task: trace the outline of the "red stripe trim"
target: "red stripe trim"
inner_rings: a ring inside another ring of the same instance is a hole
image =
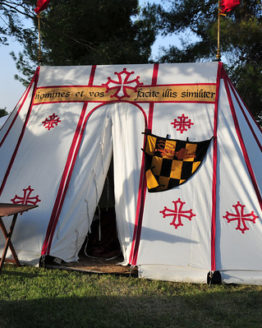
[[[255,140],[256,140],[257,144],[260,149],[261,152],[262,150],[262,145],[258,139],[258,138],[250,122],[240,101],[239,100],[239,95],[237,94],[235,89],[231,81],[228,79],[229,84],[232,91],[234,95],[236,100],[237,100],[239,106],[251,131],[253,135]],[[257,124],[255,120],[253,118],[250,112],[249,112],[255,124]],[[257,125],[259,128],[261,132],[261,128]]]
[[[245,145],[240,128],[234,106],[233,105],[231,94],[230,94],[228,78],[226,76],[225,79],[225,86],[228,98],[231,111],[236,131],[242,151],[249,174],[259,202],[261,210],[262,210],[262,199],[256,180],[248,154]]]
[[[88,85],[89,87],[92,86],[93,86],[94,78],[95,77],[96,65],[93,65],[91,69],[90,77]]]
[[[141,234],[142,224],[142,219],[144,210],[144,206],[146,193],[146,188],[145,173],[144,175],[145,169],[145,158],[144,154],[143,154],[140,172],[140,176],[139,189],[137,204],[135,225],[133,235],[133,239],[130,253],[129,262],[132,265],[136,265],[139,247]],[[143,148],[145,148],[146,140],[146,134],[144,137],[144,144]]]
[[[262,128],[255,119],[252,113],[249,109],[247,105],[242,98],[240,94],[237,93],[238,98],[241,100],[244,105],[246,109],[249,113],[249,114],[253,121],[261,132],[262,132]],[[233,84],[229,78],[228,80],[230,84],[232,89],[234,89],[235,92],[237,92]],[[225,72],[223,73],[228,77]]]
[[[47,254],[47,251],[50,246],[55,228],[58,220],[58,218],[57,214],[59,211],[61,203],[61,200],[63,196],[63,192],[65,187],[69,169],[72,162],[72,160],[75,150],[77,141],[79,137],[80,132],[87,106],[87,104],[84,104],[78,123],[68,155],[66,164],[63,172],[58,191],[56,199],[53,208],[51,216],[47,230],[45,240],[43,244],[42,251],[42,255]],[[52,237],[51,235],[52,232]]]
[[[152,129],[153,116],[154,108],[154,103],[150,103],[149,114],[148,125],[148,129]],[[153,73],[152,82],[152,86],[155,86],[157,83],[157,79],[159,67],[159,64],[154,64]]]
[[[147,116],[143,108],[137,104],[135,104],[132,102],[125,101],[125,103],[128,103],[138,108],[142,113],[144,117],[145,123],[145,127],[147,127]],[[95,111],[101,107],[108,104],[103,104],[105,103],[101,104],[95,107],[87,114],[86,121],[88,121],[90,117],[94,112]]]
[[[213,166],[212,189],[212,207],[211,230],[211,271],[216,271],[216,211],[217,189],[217,137],[218,115],[218,107],[219,99],[220,83],[221,73],[223,65],[220,61],[218,65],[217,77],[216,98],[214,114],[214,127],[213,150]]]
[[[17,143],[8,167],[0,188],[0,197],[2,193],[9,175],[15,159],[22,140],[25,132],[26,127],[28,123],[32,110],[32,102],[36,91],[37,81],[38,83],[39,71],[40,67],[38,67],[35,74],[35,83],[32,98],[30,104],[25,121],[21,132]]]
[[[149,85],[143,84],[142,87],[149,87],[156,86],[156,85],[160,87],[165,86],[195,86],[200,85],[198,86],[208,85],[206,86],[212,85],[216,85],[216,83],[190,83],[172,84],[157,84],[153,82],[154,76],[153,76],[152,80],[152,84],[147,84]],[[90,87],[90,85],[52,85],[48,86],[41,86],[37,88],[37,90],[41,89],[52,88],[63,88],[86,87]],[[101,85],[92,85],[92,88],[99,88],[104,87]],[[153,64],[158,67],[156,69],[157,70],[158,70],[159,64]],[[93,67],[97,67],[93,65],[92,70],[93,68]],[[156,71],[156,74],[158,74],[157,71]],[[154,68],[154,70],[155,70],[155,66]],[[91,73],[92,75],[92,72]],[[153,73],[154,75],[154,72]]]
[[[144,152],[142,156],[142,161],[140,171],[140,177],[138,197],[137,203],[136,214],[135,224],[132,243],[129,260],[129,263],[136,266],[138,254],[141,236],[142,224],[144,209],[146,195],[146,191],[147,185],[146,187],[145,168],[145,157]],[[154,107],[154,103],[150,103],[149,111],[148,126],[147,128],[150,132],[152,129],[153,117]],[[157,83],[158,72],[159,68],[159,64],[154,64],[152,80],[152,86],[155,86]],[[145,149],[146,138],[145,134],[144,141],[144,147]]]
[[[53,238],[53,237],[58,220],[61,213],[62,208],[69,185],[75,165],[79,150],[83,137],[83,136],[85,129],[87,120],[86,119],[82,127],[76,148],[76,150],[75,150],[72,162],[67,179],[65,184],[64,189],[61,200],[60,201],[59,207],[57,210],[56,218],[54,222],[54,224],[52,230],[50,234],[50,243],[49,243],[47,252],[49,255],[50,251],[51,245]]]
[[[83,107],[73,139],[67,159],[67,161],[63,172],[58,191],[57,196],[53,208],[51,216],[47,230],[41,253],[42,255],[49,254],[54,233],[61,211],[67,188],[65,187],[69,185],[69,180],[70,173],[72,166],[74,166],[77,153],[76,154],[76,149],[79,149],[78,145],[81,140],[83,122],[85,115],[87,107],[87,103],[85,103]]]
[[[18,102],[14,109],[15,110],[20,101],[23,99],[23,100],[16,113],[15,118],[14,116],[13,120],[4,136],[0,143],[0,147],[1,147],[10,131],[16,120],[27,98],[33,83],[35,82],[37,71],[36,71],[29,85]],[[24,100],[23,98],[24,96]]]
[[[69,185],[79,150],[83,136],[87,120],[83,121],[85,116],[87,107],[87,103],[84,103],[77,127],[74,136],[70,149],[67,160],[61,180],[56,199],[52,212],[45,238],[42,248],[41,255],[45,255],[50,253],[51,246],[55,230],[57,225],[64,201]],[[94,80],[96,65],[93,65],[91,71],[89,81],[89,86],[91,86]]]

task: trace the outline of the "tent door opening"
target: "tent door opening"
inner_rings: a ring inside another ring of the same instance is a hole
[[[117,259],[119,261],[123,260],[123,258],[118,237],[116,221],[115,205],[114,192],[114,179],[113,158],[112,158],[103,189],[99,202],[97,206],[90,230],[80,251],[78,256],[85,256],[91,258],[108,261],[110,260]]]

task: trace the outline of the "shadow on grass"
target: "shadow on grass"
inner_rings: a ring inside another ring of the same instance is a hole
[[[242,292],[238,292],[231,295],[226,292],[217,292],[210,294],[202,294],[190,296],[129,296],[103,296],[55,298],[37,299],[28,301],[24,300],[16,301],[0,301],[0,328],[41,327],[53,327],[58,328],[66,327],[75,328],[88,327],[97,328],[104,327],[108,328],[112,327],[116,328],[121,327],[156,328],[179,327],[236,327],[262,327],[261,318],[262,298],[261,292],[255,292],[249,293],[245,296]]]
[[[0,272],[0,279],[1,277],[1,276],[5,276],[9,277],[12,276],[16,277],[31,278],[39,277],[40,274],[36,272],[37,273],[28,273],[24,271],[4,271],[4,270]],[[0,327],[1,328],[1,325]]]

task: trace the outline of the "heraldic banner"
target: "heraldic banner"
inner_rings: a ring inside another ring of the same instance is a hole
[[[146,157],[146,175],[148,191],[153,192],[164,191],[178,186],[184,183],[195,173],[203,161],[212,138],[201,142],[194,142],[171,139],[161,137],[150,134],[147,134],[146,146],[144,150]]]

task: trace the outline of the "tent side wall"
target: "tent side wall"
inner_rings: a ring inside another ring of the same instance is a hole
[[[261,255],[262,242],[260,237],[262,233],[261,195],[258,185],[262,180],[261,169],[262,155],[258,141],[262,137],[258,133],[256,139],[250,128],[250,122],[247,122],[248,112],[238,100],[236,91],[230,86],[227,76],[221,83],[220,97],[221,101],[219,111],[218,141],[219,183],[217,187],[220,201],[217,210],[217,239],[216,248],[217,268],[221,273],[224,282],[247,283],[261,284],[262,268],[262,253]]]
[[[140,277],[180,281],[205,282],[210,269],[221,273],[222,281],[229,283],[241,283],[262,284],[261,276],[262,270],[261,252],[262,246],[260,237],[262,232],[261,211],[261,164],[262,160],[261,147],[261,133],[234,89],[232,85],[225,87],[225,83],[229,83],[228,77],[221,75],[218,104],[217,133],[216,202],[215,229],[214,242],[211,238],[211,213],[205,213],[199,214],[203,208],[211,208],[211,191],[212,177],[203,176],[203,171],[212,172],[212,161],[214,157],[211,153],[209,167],[207,159],[199,171],[197,177],[192,177],[190,181],[178,188],[165,192],[164,200],[166,204],[170,194],[170,204],[179,197],[187,204],[194,204],[186,209],[194,208],[193,213],[197,214],[192,220],[191,224],[200,217],[202,225],[197,225],[202,236],[195,233],[191,229],[190,242],[196,242],[191,251],[185,241],[178,239],[178,228],[176,233],[177,237],[173,240],[179,244],[173,246],[175,253],[162,246],[161,251],[154,248],[154,243],[155,238],[149,239],[145,229],[154,227],[153,217],[162,220],[160,207],[149,205],[150,209],[145,208],[145,213],[150,213],[150,222],[145,214],[142,231],[140,254],[138,260]],[[184,111],[187,117],[193,118],[193,122],[201,123],[201,133],[207,125],[204,120],[197,120],[193,115],[196,109],[196,105],[194,110]],[[212,128],[214,119],[209,115],[214,110],[210,108],[204,117],[208,117]],[[149,202],[155,195],[147,194],[147,200],[149,204],[157,204],[156,198]],[[209,199],[198,199],[199,195],[210,195]],[[202,251],[198,248],[198,244],[205,245]],[[174,112],[181,114],[177,107]],[[157,197],[160,202],[162,194]],[[215,247],[213,255],[211,247]],[[201,208],[196,210],[197,204]],[[202,232],[206,231],[205,238]],[[213,264],[208,261],[212,258]],[[187,200],[186,195],[191,195]],[[173,210],[171,205],[168,210]],[[147,237],[151,242],[146,242]],[[152,254],[152,258],[146,254]],[[191,192],[186,188],[191,188]],[[159,227],[155,230],[159,232]],[[206,263],[202,261],[206,258]]]
[[[151,193],[147,192],[144,211],[140,244],[137,261],[140,277],[180,281],[189,281],[201,283],[206,282],[207,274],[211,268],[211,234],[212,210],[213,153],[214,142],[212,140],[204,160],[196,174],[191,177],[187,182],[173,189],[157,193]],[[159,136],[164,136],[168,135],[171,139],[201,142],[212,138],[214,134],[215,108],[215,102],[209,103],[201,103],[186,101],[164,105],[155,104],[153,116],[152,133]],[[201,83],[217,84],[218,65],[210,64],[207,70],[201,71],[186,67],[191,75],[187,75],[181,70],[176,71],[176,66],[170,76],[176,76],[176,82],[183,85],[191,78],[191,83],[197,83],[201,91]],[[162,83],[170,78],[165,69],[160,66],[157,83]],[[182,121],[186,122],[182,129]],[[176,129],[174,122],[178,122]],[[164,216],[165,210],[168,215]]]
[[[13,155],[14,157],[19,146],[19,142],[22,138],[24,132],[26,128],[26,121],[31,107],[31,103],[35,88],[37,77],[37,72],[33,78],[30,84],[17,104],[7,119],[5,123],[2,127],[0,131],[0,151],[3,155],[1,157],[1,162],[0,181],[2,181],[0,188],[0,196],[1,196],[7,176],[6,176],[11,168],[9,168]]]

